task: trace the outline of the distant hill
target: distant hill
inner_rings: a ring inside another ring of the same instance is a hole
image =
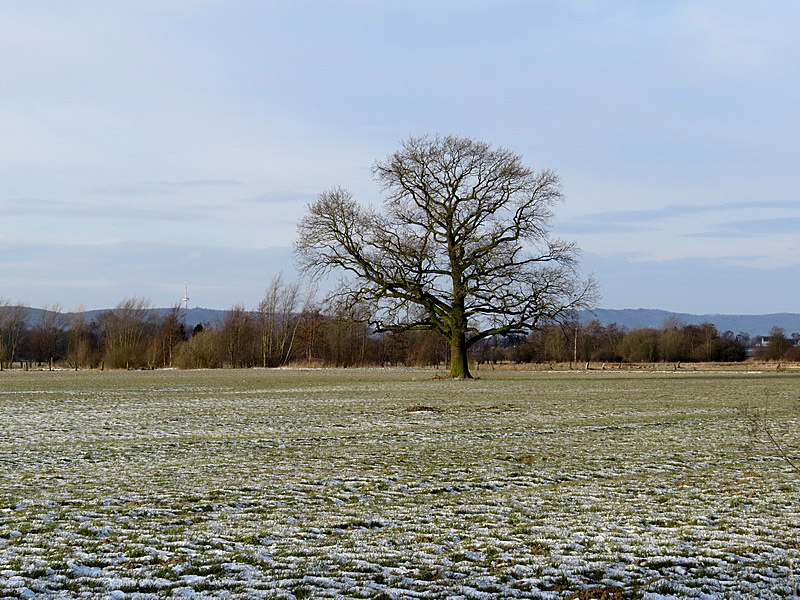
[[[760,315],[735,315],[674,313],[669,311],[650,309],[596,309],[592,311],[581,311],[580,316],[581,323],[596,319],[604,325],[616,323],[630,329],[642,327],[660,328],[668,317],[675,317],[683,324],[692,324],[713,323],[720,332],[731,331],[735,334],[743,332],[751,336],[768,335],[772,327],[777,326],[783,328],[788,335],[800,331],[800,314],[792,313],[779,313]]]
[[[713,323],[720,332],[730,331],[736,334],[742,332],[752,336],[768,335],[773,326],[782,327],[788,335],[796,332],[800,333],[800,313],[779,313],[760,315],[736,315],[675,313],[670,311],[651,309],[596,309],[592,311],[581,311],[579,317],[582,323],[595,319],[604,325],[615,323],[630,329],[644,327],[661,328],[667,318],[674,317],[684,324]],[[213,326],[222,322],[228,314],[227,310],[200,308],[191,308],[180,311],[187,329],[191,329],[200,323]],[[41,319],[42,309],[28,308],[26,322],[30,327]],[[112,309],[85,311],[82,316],[88,321],[95,319],[102,313]],[[160,317],[169,312],[170,308],[152,308],[150,312]],[[64,313],[68,318],[73,313]]]
[[[181,309],[181,314],[186,328],[190,330],[199,324],[215,326],[225,320],[228,310],[223,310],[203,308],[199,308]],[[41,320],[43,310],[36,308],[28,308],[27,312],[26,322],[28,326],[33,325]],[[112,309],[101,309],[97,310],[92,310],[81,313],[86,321],[91,321],[96,319],[101,314]],[[153,308],[148,311],[158,317],[162,317],[170,311],[170,308]],[[77,314],[75,313],[63,313],[63,316],[67,319]]]

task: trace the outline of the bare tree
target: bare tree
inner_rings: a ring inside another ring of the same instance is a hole
[[[150,310],[150,303],[146,299],[133,297],[122,301],[115,308],[100,315],[98,319],[102,331],[105,344],[105,359],[109,367],[123,368],[135,368],[147,365],[146,354],[147,343],[155,328],[154,318]]]
[[[350,306],[343,304],[339,306],[333,305],[329,307],[329,314],[324,323],[320,338],[321,354],[324,360],[325,364],[346,367],[361,365],[368,363],[368,347],[370,332],[367,324],[368,316],[363,306],[358,305]]]
[[[77,370],[84,366],[90,365],[92,361],[92,356],[96,348],[98,327],[96,323],[87,323],[84,313],[84,309],[82,306],[71,312],[68,318],[69,325],[66,333],[67,341],[66,358],[68,364]]]
[[[747,404],[740,408],[740,413],[746,422],[751,439],[770,449],[777,451],[780,457],[796,475],[800,475],[800,464],[796,456],[793,456],[775,431],[775,428],[768,415],[769,398],[767,394],[765,403],[761,407]]]
[[[65,320],[59,304],[43,306],[37,323],[31,328],[29,336],[30,351],[35,359],[39,364],[46,361],[52,371],[53,364],[63,350],[63,342],[65,335]]]
[[[171,367],[173,363],[173,357],[176,347],[187,338],[183,319],[183,313],[180,305],[176,304],[159,319],[155,332],[150,341],[148,351],[148,361],[151,366],[164,367]]]
[[[298,282],[284,283],[282,275],[277,275],[269,284],[256,312],[260,343],[261,363],[263,367],[284,365],[291,359],[295,340],[301,321],[301,314],[305,312],[313,296],[313,292],[304,290]]]
[[[450,342],[450,377],[469,378],[467,351],[484,337],[528,332],[588,302],[594,288],[592,281],[580,282],[575,271],[577,249],[573,244],[550,238],[548,231],[554,204],[563,199],[558,177],[551,169],[535,172],[522,164],[520,156],[468,138],[438,137],[409,138],[401,149],[373,167],[373,174],[388,194],[381,212],[360,206],[345,189],[332,189],[321,194],[300,224],[296,250],[303,269],[318,275],[341,269],[348,276],[337,293],[338,300],[350,305],[369,304],[377,331],[435,330]]]
[[[4,363],[13,363],[17,358],[17,354],[25,329],[25,319],[28,311],[29,310],[20,304],[13,305],[6,300],[0,299],[0,370],[4,368]]]
[[[256,356],[257,332],[254,318],[240,303],[230,309],[219,331],[217,338],[223,350],[223,355],[232,368],[237,368],[251,367],[258,362]]]

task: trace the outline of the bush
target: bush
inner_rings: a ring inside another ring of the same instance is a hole
[[[179,344],[175,359],[175,365],[182,369],[203,368],[217,368],[221,367],[223,362],[219,346],[217,333],[210,330],[205,330],[198,333],[186,342]]]
[[[646,329],[636,329],[628,333],[622,341],[620,347],[620,352],[625,360],[629,362],[656,362],[660,360],[659,351],[660,331],[653,329]]]
[[[147,363],[144,348],[140,345],[126,345],[108,349],[104,356],[104,363],[107,368],[118,369],[133,369],[145,367]]]

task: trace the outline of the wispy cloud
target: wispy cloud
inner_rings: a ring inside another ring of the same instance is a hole
[[[150,181],[116,184],[96,187],[92,189],[93,193],[101,195],[135,196],[146,195],[160,195],[176,193],[186,189],[197,188],[243,185],[241,181],[230,179],[203,179],[201,180],[171,181]]]
[[[315,194],[291,191],[272,191],[256,195],[245,199],[246,202],[257,204],[274,204],[303,203],[312,201],[315,197]]]
[[[43,213],[63,208],[63,203],[52,200],[33,198],[20,198],[0,202],[0,216],[4,216],[8,217],[15,216],[24,216]]]
[[[84,305],[89,308],[112,306],[122,298],[134,295],[146,297],[158,305],[169,306],[182,297],[184,281],[188,281],[193,300],[202,306],[226,307],[242,301],[248,306],[256,306],[270,278],[282,271],[290,278],[294,277],[294,264],[291,248],[284,247],[244,249],[198,244],[153,243],[133,241],[105,244],[51,244],[4,242],[0,240],[0,287],[4,295],[37,305],[56,300],[67,306]],[[37,277],[33,275],[52,272],[53,277]]]
[[[687,235],[687,237],[718,238],[742,238],[759,237],[771,235],[800,234],[800,217],[741,220],[715,224],[709,231]]]
[[[654,209],[630,210],[601,212],[588,214],[582,217],[580,222],[592,222],[641,223],[673,218],[678,218],[700,214],[745,209],[800,209],[800,200],[791,200],[789,201],[751,201],[692,205],[670,205]]]
[[[554,230],[560,234],[597,234],[601,235],[605,234],[624,233],[638,232],[652,230],[650,226],[627,223],[614,223],[590,221],[567,221],[554,224]]]
[[[179,208],[181,207],[150,208],[128,203],[86,203],[71,201],[62,201],[35,199],[15,199],[0,203],[0,216],[11,217],[22,217],[35,216],[39,218],[76,219],[84,220],[91,219],[103,220],[170,221],[193,221],[202,220],[209,217],[205,207]]]

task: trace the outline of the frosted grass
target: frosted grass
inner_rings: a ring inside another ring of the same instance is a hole
[[[100,373],[40,372],[0,373],[0,598],[590,598],[615,593],[617,598],[789,598],[792,592],[788,561],[800,562],[798,482],[770,449],[751,444],[737,411],[743,404],[766,403],[787,447],[796,453],[798,376],[785,374],[520,373],[491,372],[474,382],[434,381],[431,372],[406,370],[230,371]]]

